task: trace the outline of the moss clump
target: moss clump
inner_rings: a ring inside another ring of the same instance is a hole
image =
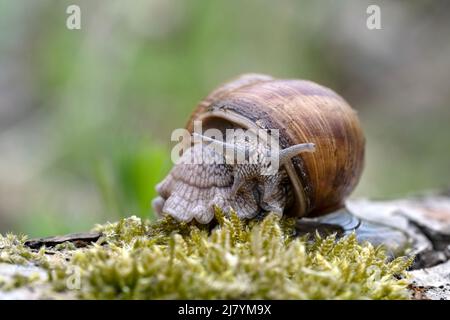
[[[0,290],[3,291],[9,291],[26,286],[30,285],[37,282],[41,279],[39,275],[40,274],[34,273],[36,274],[27,275],[15,274],[11,277],[7,279],[4,278],[6,277],[0,276]]]
[[[4,236],[0,234],[0,263],[7,263],[21,265],[27,264],[30,261],[45,263],[45,252],[44,248],[38,251],[33,251],[24,245],[27,237],[23,235],[19,236],[11,234],[7,234]]]
[[[96,299],[406,299],[409,295],[407,288],[408,283],[403,277],[412,259],[398,258],[389,262],[382,248],[375,248],[368,243],[358,244],[354,234],[338,240],[333,236],[323,238],[318,235],[311,241],[293,236],[295,232],[292,220],[280,219],[270,214],[261,221],[242,222],[234,213],[227,219],[218,209],[216,218],[218,225],[210,231],[207,226],[179,223],[169,217],[153,223],[145,222],[135,217],[124,219],[119,222],[96,227],[105,235],[95,244],[83,249],[70,250],[59,254],[65,255],[64,259],[54,259],[43,264],[48,269],[53,290],[68,291],[68,282],[77,280],[75,293],[79,298]]]

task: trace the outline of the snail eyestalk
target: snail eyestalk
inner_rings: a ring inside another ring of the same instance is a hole
[[[231,163],[235,163],[234,158],[235,155],[237,160],[238,159],[245,159],[245,148],[241,147],[236,144],[232,144],[215,139],[193,132],[193,136],[201,139],[201,141],[210,142],[211,144],[215,149],[217,152],[217,147],[219,150],[219,154],[223,154],[227,161],[231,160]],[[232,154],[232,159],[228,159],[230,154]],[[194,141],[195,143],[195,138]]]
[[[234,197],[239,190],[246,181],[245,177],[242,177],[236,174],[235,173],[234,180],[230,193],[230,195]]]
[[[287,148],[280,151],[279,158],[280,163],[285,163],[295,156],[299,154],[299,153],[308,152],[314,152],[315,150],[315,144],[313,143],[301,143],[303,144],[298,144]]]

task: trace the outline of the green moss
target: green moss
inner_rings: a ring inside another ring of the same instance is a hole
[[[56,252],[61,258],[53,258],[43,263],[38,253],[25,254],[27,258],[40,264],[49,270],[49,280],[54,291],[67,291],[70,283],[75,284],[77,297],[92,299],[405,299],[409,296],[405,272],[412,260],[401,257],[389,262],[382,247],[375,248],[369,243],[359,244],[354,234],[337,240],[334,235],[324,238],[316,235],[313,241],[293,236],[295,232],[293,220],[280,219],[270,214],[262,220],[242,221],[234,213],[228,219],[217,209],[217,224],[211,231],[209,226],[179,223],[169,217],[152,223],[133,217],[95,227],[105,235],[95,244],[83,249]],[[19,240],[15,247],[27,251]],[[20,257],[25,255],[21,250]]]
[[[8,291],[23,287],[24,286],[28,286],[33,284],[36,283],[41,280],[41,279],[38,274],[25,275],[19,274],[14,274],[11,278],[7,278],[0,276],[0,290],[3,291]]]
[[[27,238],[26,236],[19,236],[11,234],[7,234],[4,236],[0,234],[0,263],[6,263],[22,265],[27,263],[30,261],[39,262],[43,262],[44,258],[45,250],[33,251],[26,247],[24,244]]]

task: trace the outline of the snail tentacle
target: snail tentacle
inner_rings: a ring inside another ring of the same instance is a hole
[[[314,152],[315,150],[315,144],[313,143],[303,143],[301,144],[297,144],[290,147],[284,149],[280,151],[279,158],[280,163],[285,163],[291,159],[293,157],[299,154],[299,153],[308,152]]]

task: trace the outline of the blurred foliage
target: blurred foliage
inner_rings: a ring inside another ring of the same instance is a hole
[[[339,91],[358,110],[367,133],[368,153],[365,175],[356,194],[361,196],[394,197],[425,189],[446,187],[450,178],[449,126],[448,55],[450,48],[447,38],[449,22],[448,5],[445,1],[378,2],[382,8],[383,30],[368,31],[365,26],[367,5],[375,1],[310,1],[282,0],[218,1],[138,0],[128,3],[118,0],[0,1],[0,231],[17,230],[33,235],[46,235],[86,229],[92,224],[134,214],[143,217],[152,217],[150,202],[155,193],[154,186],[170,169],[170,134],[173,129],[182,127],[198,101],[220,83],[245,72],[269,73],[275,76],[311,79]],[[82,11],[82,30],[69,30],[65,27],[67,5],[79,4]]]

